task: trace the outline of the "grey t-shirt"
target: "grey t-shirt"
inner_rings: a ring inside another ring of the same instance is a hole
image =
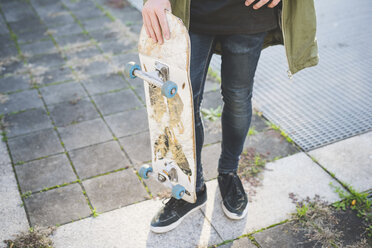
[[[277,23],[276,8],[268,8],[267,4],[256,10],[253,9],[253,4],[247,7],[244,0],[191,0],[190,19],[190,30],[195,33],[212,34],[253,34],[271,30],[277,27]]]

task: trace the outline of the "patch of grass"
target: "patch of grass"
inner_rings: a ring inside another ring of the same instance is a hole
[[[286,133],[278,126],[270,122],[269,123],[270,128],[279,132],[280,132],[281,136],[283,136],[287,141],[288,142],[292,144],[295,142],[289,137],[287,133]]]
[[[7,245],[7,248],[51,248],[53,247],[53,243],[49,236],[54,232],[55,228],[56,227],[51,227],[44,229],[43,229],[36,227],[31,227],[27,232],[23,232],[19,234],[12,240],[6,240],[2,241]]]
[[[94,217],[98,217],[100,213],[97,212],[95,207],[92,211],[92,216]]]
[[[248,136],[254,135],[258,133],[255,129],[255,127],[251,127],[250,129],[249,127]]]
[[[220,106],[216,107],[218,108],[212,109],[214,108],[206,109],[202,108],[201,111],[204,117],[205,118],[211,121],[215,121],[219,119],[221,117],[222,111],[222,107]]]
[[[31,197],[32,192],[30,191],[28,191],[24,193],[20,196],[24,199],[27,199],[30,195]]]
[[[208,69],[207,76],[208,76],[213,79],[220,83],[221,85],[221,78],[216,71],[214,71],[210,66]]]

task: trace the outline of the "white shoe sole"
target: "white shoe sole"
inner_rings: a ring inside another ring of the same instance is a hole
[[[248,204],[246,207],[242,214],[243,215],[238,215],[235,213],[233,213],[227,210],[227,209],[224,205],[222,201],[221,203],[223,211],[227,217],[234,220],[238,220],[242,219],[247,215],[248,211]]]
[[[176,228],[183,220],[185,218],[192,213],[206,205],[207,200],[206,202],[205,202],[199,206],[193,209],[186,214],[177,221],[173,223],[170,225],[162,227],[154,227],[150,225],[150,230],[155,233],[164,233],[172,230]]]

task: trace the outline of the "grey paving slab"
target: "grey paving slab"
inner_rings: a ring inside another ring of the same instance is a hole
[[[100,16],[100,17],[92,19],[89,19],[81,20],[81,23],[86,31],[90,32],[95,30],[104,29],[105,25],[112,22],[107,16]]]
[[[67,125],[85,121],[95,119],[100,117],[99,113],[97,112],[89,98],[85,98],[74,102],[70,101],[64,102],[49,106],[50,114],[56,126],[60,127],[61,126],[67,126]]]
[[[217,168],[218,170],[218,163],[221,152],[221,143],[218,143],[211,145],[204,147],[203,147],[201,156],[203,169],[204,179],[206,180],[210,180],[216,178],[218,175]]]
[[[204,211],[206,216],[224,240],[232,239],[242,235],[280,222],[290,217],[290,213],[294,212],[296,208],[289,196],[290,193],[294,193],[300,200],[308,197],[312,198],[318,194],[322,199],[331,203],[337,201],[339,197],[328,184],[331,182],[337,186],[337,182],[333,179],[304,153],[299,153],[267,164],[262,176],[261,182],[259,186],[253,186],[244,181],[244,187],[247,192],[254,189],[255,193],[249,197],[250,201],[248,205],[248,216],[240,221],[233,221],[224,216],[221,205],[221,197],[219,191],[217,180],[207,181],[208,197],[207,207]]]
[[[89,40],[91,41],[83,42],[81,47],[79,43],[74,43],[71,50],[68,46],[64,48],[66,48],[70,49],[64,51],[64,54],[68,60],[68,64],[69,63],[74,67],[80,63],[79,60],[85,59],[87,60],[92,59],[96,56],[100,56],[102,52],[98,49],[96,45],[93,45],[93,41]],[[76,44],[79,47],[75,47]]]
[[[53,129],[45,129],[39,131],[28,134],[24,136],[19,136],[8,140],[8,144],[13,158],[13,162],[16,163],[22,161],[26,161],[50,155],[58,153],[64,151],[59,140],[57,135]]]
[[[264,118],[259,116],[257,113],[253,112],[252,115],[250,126],[251,129],[252,127],[255,131],[260,132],[264,130],[269,128],[269,126]]]
[[[300,247],[305,248],[322,247],[321,243],[319,243],[315,240],[313,240],[306,238],[306,232],[299,230],[295,233],[291,227],[292,223],[287,223],[285,224],[276,226],[272,228],[263,231],[254,235],[255,239],[259,243],[261,247],[265,248],[274,247],[272,246],[279,247],[286,247],[291,248]]]
[[[9,31],[7,26],[4,21],[1,21],[0,22],[0,35],[9,35]],[[2,20],[2,18],[0,19]]]
[[[44,72],[38,73],[36,70],[37,75],[36,76],[38,79],[38,83],[41,84],[48,84],[52,83],[70,81],[74,79],[73,73],[72,72],[69,68],[65,66],[60,66],[62,67],[51,68],[53,69],[48,69]]]
[[[108,53],[116,54],[125,53],[135,48],[136,44],[135,42],[131,42],[129,41],[125,42],[121,42],[116,40],[112,41],[110,41],[102,43],[99,43],[100,48],[105,52]]]
[[[49,40],[45,40],[33,43],[22,44],[21,43],[20,48],[23,54],[26,54],[24,55],[29,56],[41,54],[55,53],[58,51],[53,42],[51,41],[53,40],[47,39]]]
[[[10,56],[16,56],[18,55],[18,51],[15,45],[13,44],[11,44],[7,46],[1,46],[0,49],[0,57],[3,58]]]
[[[204,125],[204,145],[211,144],[222,141],[222,131],[221,120],[219,119],[214,121],[208,120],[207,121],[204,117],[203,121]]]
[[[372,143],[372,132],[363,134],[314,150],[308,153],[313,157],[323,166],[328,170],[336,175],[337,178],[343,182],[351,185],[355,189],[359,191],[367,190],[372,188],[372,149],[371,151]]]
[[[55,37],[55,39],[60,48],[64,50],[76,50],[71,52],[76,52],[77,49],[76,48],[84,46],[92,45],[94,43],[89,39],[91,38],[87,35],[83,33],[81,33],[77,34],[68,36],[64,36],[58,37],[60,36]]]
[[[149,196],[137,176],[131,168],[129,169],[112,173],[83,181],[83,184],[90,199],[94,208],[99,212],[104,212],[115,209],[119,208],[138,202],[148,199]]]
[[[103,16],[105,16],[105,15],[102,11],[97,8],[93,8],[86,11],[80,11],[79,9],[77,10],[72,10],[73,14],[80,20],[95,18]]]
[[[145,93],[143,85],[138,85],[138,87],[134,88],[134,90],[139,98],[140,98],[143,103],[145,104]]]
[[[2,66],[1,64],[0,76],[4,76],[10,74],[17,73],[21,71],[26,71],[24,70],[25,66],[24,63],[20,59],[19,57],[15,56],[9,56],[11,57],[6,57],[3,61]]]
[[[19,192],[16,179],[10,161],[7,151],[6,144],[0,140],[0,197],[1,201],[0,208],[0,240],[2,240],[14,238],[14,234],[28,230],[29,227],[25,210],[22,206],[22,201]],[[0,247],[5,247],[5,244],[0,244]]]
[[[218,91],[211,91],[209,92],[204,93],[203,98],[202,106],[200,107],[207,109],[215,109],[221,106],[221,108],[223,103],[221,93]]]
[[[75,183],[66,186],[43,192],[34,194],[25,199],[25,202],[32,226],[36,225],[41,227],[52,226],[57,224],[61,224],[89,216],[91,212],[81,188],[79,184]]]
[[[30,5],[25,3],[14,1],[15,2],[3,3],[2,3],[1,7],[4,15],[7,22],[14,22],[27,18],[31,18],[35,17],[35,13],[32,10]]]
[[[41,17],[41,18],[47,27],[52,28],[55,26],[70,25],[74,23],[75,23],[75,21],[69,12],[65,10],[60,10],[62,11],[50,12],[49,12]]]
[[[102,214],[96,218],[88,218],[81,221],[65,225],[58,228],[52,238],[56,248],[72,248],[77,246],[82,248],[99,247],[166,247],[170,246],[175,247],[203,247],[222,242],[222,241],[206,219],[204,217],[200,211],[194,212],[179,225],[176,229],[164,234],[154,234],[149,229],[149,224],[152,218],[161,206],[161,201],[148,200],[137,204]]]
[[[246,149],[254,149],[256,153],[263,155],[267,160],[272,160],[278,157],[283,157],[299,152],[299,149],[292,144],[287,141],[280,133],[281,132],[274,130],[270,129],[253,135],[248,135],[245,142],[244,147]]]
[[[137,110],[129,111],[111,115],[106,117],[105,118],[108,124],[113,131],[116,136],[117,137],[130,136],[128,135],[139,133],[148,130],[148,126],[147,115],[146,109],[141,109]]]
[[[21,92],[8,95],[7,96],[7,100],[0,105],[0,113],[9,113],[28,109],[33,108],[43,107],[43,105],[42,101],[39,96],[38,92],[35,90],[28,90]]]
[[[94,95],[95,94],[118,90],[122,89],[127,88],[129,87],[121,75],[115,74],[110,74],[108,75],[100,75],[93,77],[90,78],[83,82],[84,85],[90,94]]]
[[[69,83],[58,84],[40,88],[41,93],[45,101],[48,105],[50,104],[54,104],[62,102],[69,101],[72,103],[74,103],[87,96],[87,95],[80,83],[74,82],[67,82]]]
[[[105,124],[102,119],[98,118],[98,119],[91,120],[80,123],[59,128],[60,134],[63,142],[68,150],[70,150],[99,143],[110,140],[113,138],[110,132]]]
[[[43,29],[39,29],[35,30],[28,30],[24,32],[17,34],[17,42],[20,44],[37,42],[43,40],[50,39],[50,37],[47,32]]]
[[[61,26],[56,26],[48,28],[48,32],[54,37],[68,36],[71,35],[78,34],[83,32],[83,30],[78,23],[74,23],[70,24]]]
[[[243,237],[234,241],[223,245],[218,247],[225,248],[256,248],[256,246],[252,243],[248,237]],[[277,245],[276,247],[278,247]]]
[[[42,190],[42,189],[75,181],[77,178],[73,171],[69,161],[64,153],[58,155],[52,156],[20,165],[16,165],[15,168],[18,180],[23,194],[29,191],[33,192]]]
[[[124,155],[116,141],[110,141],[110,142],[98,144],[87,147],[74,150],[70,151],[70,156],[79,177],[83,179],[95,176],[101,174],[105,173],[130,166],[128,159]]]
[[[220,87],[221,87],[220,83],[219,83],[214,80],[208,80],[208,77],[207,77],[204,88],[204,92],[208,92],[215,91],[219,92],[220,91]]]
[[[53,127],[51,121],[48,116],[45,110],[46,109],[39,108],[33,109],[16,114],[12,115],[6,115],[4,119],[5,123],[7,123],[6,131],[7,133],[7,137],[13,137],[19,135],[25,134],[44,129]]]
[[[10,34],[0,34],[0,41],[3,45],[3,46],[7,47],[13,45],[14,45],[14,41],[11,38]]]
[[[13,32],[18,35],[19,34],[28,31],[43,30],[45,33],[46,29],[42,22],[41,24],[39,17],[35,16],[31,16],[33,17],[26,17],[17,21],[8,23]]]
[[[27,75],[15,75],[7,77],[0,78],[0,92],[2,93],[6,93],[15,91],[19,90],[28,89],[30,86],[30,80],[29,75],[25,74]]]
[[[81,76],[85,79],[95,75],[100,75],[104,74],[108,75],[112,73],[112,67],[109,65],[107,60],[105,60],[104,57],[102,57],[103,59],[97,60],[99,61],[94,61],[94,60],[88,63],[86,64],[88,65],[80,65],[76,64],[73,68],[75,70],[79,73],[79,76]]]
[[[106,115],[124,111],[127,110],[143,107],[143,105],[131,89],[126,89],[118,92],[109,93],[97,95],[93,96],[93,100],[94,100],[99,110],[100,110],[103,115]]]
[[[65,61],[61,55],[57,53],[53,53],[55,54],[47,54],[43,55],[33,56],[32,57],[27,59],[28,63],[32,65],[33,66],[37,66],[50,68],[55,67],[62,66],[65,62]]]
[[[140,164],[151,160],[151,153],[152,153],[151,149],[150,136],[149,132],[145,132],[143,133],[142,133],[126,137],[119,139],[120,142],[126,152],[130,158],[133,164]]]

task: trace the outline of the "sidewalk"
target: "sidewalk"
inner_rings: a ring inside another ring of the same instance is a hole
[[[220,204],[216,167],[220,150],[221,130],[218,114],[222,102],[217,81],[212,74],[208,77],[203,105],[205,123],[206,136],[202,159],[208,191],[208,205],[191,215],[176,229],[166,234],[156,235],[149,231],[149,222],[170,192],[153,180],[143,181],[138,177],[137,168],[151,159],[151,155],[142,80],[127,80],[121,73],[124,64],[129,61],[137,61],[136,42],[143,21],[139,12],[124,1],[35,0],[25,1],[2,0],[0,4],[0,116],[3,138],[0,148],[0,241],[11,238],[32,226],[58,227],[51,237],[55,247],[156,247],[173,245],[177,247],[202,247],[220,244],[224,247],[283,247],[306,243],[306,230],[291,231],[291,219],[295,219],[301,202],[307,198],[320,204],[337,202],[340,198],[330,184],[341,189],[340,182],[350,185],[359,192],[372,189],[372,131],[305,153],[274,125],[256,111],[253,116],[251,127],[242,156],[239,173],[250,198],[248,217],[240,221],[230,221],[224,216]],[[357,244],[365,229],[347,227],[362,226],[362,221],[350,212],[338,212],[336,217],[341,224],[334,227],[340,234],[337,239],[345,244]]]

